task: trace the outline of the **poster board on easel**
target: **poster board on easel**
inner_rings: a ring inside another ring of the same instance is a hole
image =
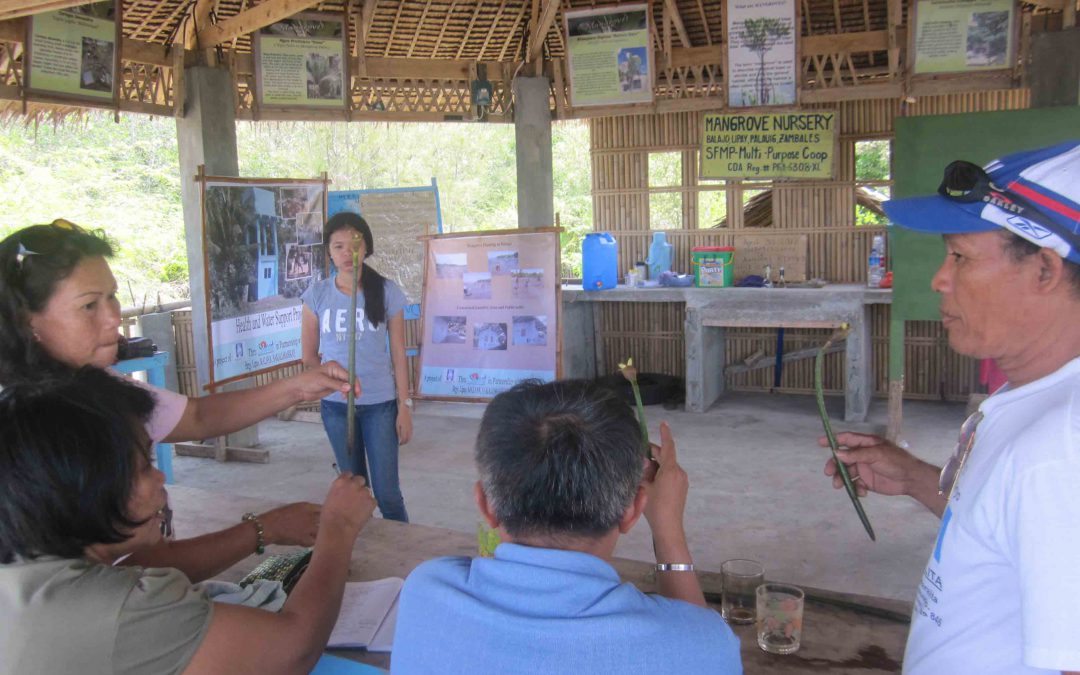
[[[561,300],[559,228],[525,228],[424,237],[424,279],[420,358],[416,373],[416,391],[419,398],[461,401],[485,401],[525,380],[553,381],[561,376]]]
[[[327,177],[316,179],[260,179],[208,176],[200,170],[198,177],[202,193],[202,225],[209,362],[207,390],[301,362],[301,295],[310,284],[323,278],[322,230],[326,211]]]
[[[421,297],[423,276],[423,248],[416,243],[422,236],[443,233],[439,193],[437,181],[433,177],[429,186],[330,191],[328,195],[327,218],[341,212],[351,212],[362,216],[372,230],[375,251],[366,262],[382,275],[396,282],[406,295],[411,307],[418,306]],[[419,318],[418,310],[406,309],[406,319]]]

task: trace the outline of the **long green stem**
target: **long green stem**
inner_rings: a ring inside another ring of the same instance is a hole
[[[816,356],[814,373],[815,379],[815,394],[819,413],[839,475],[862,523],[871,540],[876,541],[873,529],[858,497],[856,489],[845,464],[836,456],[839,446],[832,429],[825,405],[823,386],[823,366],[825,352],[833,343],[845,338],[850,330],[850,326],[845,323],[840,326],[819,349]]]
[[[354,249],[352,255],[353,265],[351,287],[351,307],[349,315],[349,324],[347,337],[348,341],[348,377],[349,387],[347,396],[346,435],[346,448],[349,453],[354,446],[355,438],[355,413],[354,409],[355,399],[356,355],[356,319],[359,265],[359,252]]]
[[[651,458],[651,451],[648,430],[642,401],[637,381],[631,379],[631,387],[635,399],[637,415],[640,429],[643,441],[644,452],[645,456]]]

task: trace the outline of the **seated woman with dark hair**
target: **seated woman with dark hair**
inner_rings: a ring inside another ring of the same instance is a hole
[[[47,383],[19,384],[0,392],[0,627],[0,675],[31,673],[183,673],[187,674],[308,672],[322,653],[338,613],[354,540],[373,512],[374,500],[361,478],[345,475],[334,481],[326,498],[310,565],[279,613],[213,603],[178,570],[112,566],[120,557],[159,541],[166,498],[163,474],[150,463],[150,440],[143,427],[154,406],[151,393],[93,367],[49,377]]]

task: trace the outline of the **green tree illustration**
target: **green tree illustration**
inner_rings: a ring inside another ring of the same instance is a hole
[[[780,39],[790,34],[791,27],[778,18],[764,18],[745,19],[740,37],[742,43],[744,47],[759,56],[759,70],[755,82],[758,92],[759,104],[764,105],[769,104],[770,88],[765,69],[765,55],[776,43]]]

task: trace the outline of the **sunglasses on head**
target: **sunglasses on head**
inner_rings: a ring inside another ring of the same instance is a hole
[[[68,220],[61,218],[46,224],[34,226],[31,230],[19,236],[19,246],[16,255],[16,266],[20,269],[28,258],[35,255],[48,255],[54,252],[59,246],[60,240],[52,231],[37,228],[53,228],[61,231],[82,234],[92,234],[100,236],[103,232],[99,231],[90,232]]]
[[[938,189],[938,194],[954,202],[965,203],[988,202],[1006,211],[1043,226],[1055,232],[1061,227],[1027,199],[1011,190],[996,186],[989,175],[982,167],[964,160],[958,160],[949,164],[945,169],[943,179]]]

